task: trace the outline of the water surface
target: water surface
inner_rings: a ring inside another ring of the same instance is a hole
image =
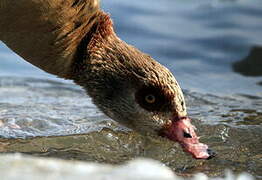
[[[153,158],[161,161],[178,173],[184,175],[190,175],[196,172],[204,172],[212,176],[222,175],[225,168],[229,168],[236,172],[248,171],[257,177],[257,179],[262,179],[262,141],[262,95],[261,76],[245,76],[233,70],[233,64],[245,58],[254,46],[262,47],[262,1],[258,0],[247,1],[241,0],[230,0],[216,1],[204,0],[200,2],[174,0],[148,0],[142,1],[111,0],[102,2],[103,9],[109,12],[114,20],[117,32],[122,39],[148,53],[171,70],[183,88],[186,98],[189,114],[198,129],[198,133],[202,136],[201,141],[207,144],[218,153],[217,157],[208,161],[192,159],[188,154],[184,153],[179,145],[159,137],[150,137],[142,136],[131,130],[121,126],[105,116],[92,104],[90,99],[81,88],[76,86],[70,81],[65,81],[45,73],[22,60],[0,43],[0,152],[21,152],[41,156],[49,156],[67,159],[74,159],[103,162],[117,164],[129,159],[140,156]]]

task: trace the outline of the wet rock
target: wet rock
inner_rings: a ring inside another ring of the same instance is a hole
[[[233,70],[243,75],[248,76],[262,76],[262,47],[258,46],[256,46],[252,48],[248,56],[242,60],[233,64]]]
[[[19,154],[9,154],[5,155],[0,155],[0,173],[3,180],[12,180],[16,179],[23,180],[36,180],[34,179],[43,180],[54,180],[68,180],[72,179],[84,180],[88,179],[97,180],[107,179],[108,180],[144,180],[148,179],[153,180],[183,180],[183,178],[175,175],[169,168],[156,161],[148,159],[136,159],[129,162],[125,164],[118,166],[94,163],[88,163],[76,161],[70,161],[47,158],[40,158],[27,156]],[[240,180],[244,179],[247,180],[251,180],[254,178],[252,176],[246,173],[243,173],[238,176],[234,176],[230,171],[227,171],[225,179],[230,180]],[[209,178],[204,174],[200,173],[191,178],[194,180],[207,180],[213,178]]]

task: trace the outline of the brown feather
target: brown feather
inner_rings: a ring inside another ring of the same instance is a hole
[[[77,48],[83,38],[90,30],[93,25],[96,21],[97,14],[100,12],[98,0],[19,0],[15,1],[5,0],[0,0],[0,40],[2,41],[10,48],[27,61],[45,71],[63,78],[72,79],[71,69],[75,59]]]

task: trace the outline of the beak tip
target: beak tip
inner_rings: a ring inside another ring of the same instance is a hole
[[[216,152],[210,149],[207,149],[207,152],[209,155],[210,156],[206,159],[209,160],[216,156],[218,154]]]

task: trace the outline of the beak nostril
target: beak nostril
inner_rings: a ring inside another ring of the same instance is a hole
[[[184,131],[183,132],[183,136],[186,138],[192,138],[192,136],[188,133]]]

